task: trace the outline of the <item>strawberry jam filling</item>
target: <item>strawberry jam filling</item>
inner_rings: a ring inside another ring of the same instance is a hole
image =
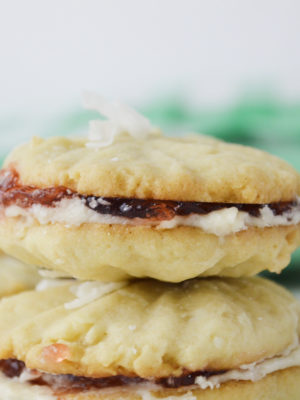
[[[133,385],[149,383],[157,385],[166,388],[179,388],[194,385],[197,377],[201,376],[207,378],[214,375],[220,375],[227,371],[197,371],[188,373],[188,372],[178,377],[171,376],[170,377],[147,379],[136,376],[129,376],[119,375],[106,377],[96,378],[77,376],[69,374],[62,374],[58,375],[45,373],[32,370],[32,377],[28,381],[33,384],[40,385],[48,385],[56,393],[64,393],[77,392],[98,389],[102,389],[114,387],[120,387],[128,385]],[[0,360],[0,370],[7,378],[19,378],[26,369],[24,362],[14,359],[8,359],[4,360]]]
[[[4,208],[13,205],[24,208],[28,208],[36,204],[48,207],[55,207],[61,200],[66,199],[80,198],[83,203],[90,209],[100,214],[129,218],[130,219],[136,218],[156,220],[158,221],[169,220],[177,216],[188,216],[192,214],[204,215],[211,212],[227,208],[236,207],[239,211],[243,211],[254,217],[259,217],[261,209],[267,205],[272,211],[274,215],[281,215],[292,210],[297,204],[297,200],[293,201],[264,204],[221,203],[185,201],[162,200],[95,196],[87,194],[86,195],[77,193],[63,186],[44,188],[40,188],[28,185],[23,185],[20,181],[18,173],[12,169],[5,169],[0,172],[0,203]]]

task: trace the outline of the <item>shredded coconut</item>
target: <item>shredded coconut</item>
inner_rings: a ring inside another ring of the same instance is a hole
[[[22,383],[27,382],[29,382],[38,378],[41,377],[42,373],[36,370],[33,370],[28,368],[24,368],[24,369],[21,374],[18,378],[18,381]]]
[[[67,276],[67,274],[63,272],[60,272],[52,270],[45,269],[40,268],[38,271],[39,275],[43,278],[50,279],[69,278],[71,278],[71,276]],[[57,259],[56,262],[58,261]]]
[[[81,225],[87,223],[131,225],[135,226],[139,225],[154,226],[158,229],[172,229],[178,226],[190,226],[200,228],[205,232],[214,234],[221,237],[247,229],[252,226],[262,228],[266,227],[295,225],[300,222],[300,198],[297,199],[297,204],[290,210],[280,215],[275,215],[271,209],[267,206],[263,207],[260,212],[260,216],[256,217],[252,216],[246,212],[240,211],[235,207],[225,208],[203,215],[199,214],[192,214],[188,216],[176,216],[170,220],[160,221],[152,221],[147,219],[135,218],[129,218],[107,214],[102,214],[88,207],[81,199],[77,198],[69,199],[65,198],[58,202],[55,207],[49,207],[35,204],[28,208],[24,208],[14,205],[9,206],[4,209],[4,212],[7,217],[23,217],[28,225],[33,224],[36,219],[40,224],[61,223],[68,227]],[[99,204],[107,205],[107,201],[100,198],[97,200]],[[124,212],[128,211],[130,206],[124,206]],[[92,199],[92,205],[95,206],[96,200]]]
[[[103,116],[107,118],[107,120],[102,120],[90,121],[90,128],[87,146],[90,147],[99,148],[111,145],[117,136],[123,133],[126,133],[137,139],[144,139],[155,130],[154,129],[148,119],[143,116],[133,109],[126,105],[116,102],[111,102],[99,95],[89,92],[83,92],[83,103],[85,108],[96,110]]]
[[[42,279],[37,285],[35,289],[37,290],[35,291],[42,291],[52,288],[66,285],[75,281],[72,279]]]
[[[129,325],[128,328],[129,330],[134,331],[136,330],[136,326],[134,325]]]
[[[207,378],[203,376],[198,376],[196,379],[195,383],[199,386],[204,390],[208,388],[213,389],[214,389],[214,383],[213,383]]]
[[[99,197],[97,201],[98,201],[99,204],[104,205],[110,205],[111,203],[109,201],[105,200],[101,197]]]
[[[95,198],[92,198],[89,202],[89,206],[93,209],[97,208],[98,204],[99,204]]]
[[[127,285],[127,282],[103,282],[88,281],[70,287],[70,291],[77,297],[74,300],[64,304],[65,309],[72,309],[80,307],[89,303],[106,295]]]
[[[262,228],[276,226],[285,226],[298,224],[300,221],[300,201],[298,197],[296,206],[281,215],[275,215],[269,206],[264,206],[260,211],[260,216],[255,217],[244,211],[239,211],[237,207],[224,208],[204,215],[192,214],[188,216],[176,216],[170,220],[160,222],[159,228],[166,229],[171,229],[180,226],[191,226],[201,228],[205,232],[214,234],[218,236],[223,236],[245,230],[252,226]]]

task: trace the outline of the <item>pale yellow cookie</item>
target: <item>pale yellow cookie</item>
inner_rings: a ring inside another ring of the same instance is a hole
[[[236,279],[207,279],[188,281],[182,284],[168,284],[149,280],[127,283],[67,283],[60,287],[45,290],[28,292],[3,300],[0,306],[0,359],[15,358],[25,362],[27,367],[41,369],[46,372],[98,377],[114,375],[139,376],[145,378],[179,376],[189,371],[217,371],[231,369],[278,355],[297,344],[299,329],[299,304],[286,290],[272,282],[256,277]],[[91,292],[96,293],[94,298],[89,297]]]
[[[83,280],[87,279],[103,281],[122,280],[132,277],[150,277],[164,281],[179,282],[193,277],[218,275],[236,277],[253,275],[265,269],[278,273],[289,263],[291,254],[300,244],[300,230],[298,226],[276,227],[260,229],[253,228],[220,238],[215,235],[206,233],[200,229],[189,227],[181,227],[164,231],[143,227],[115,225],[86,224],[72,228],[59,224],[40,225],[36,223],[29,226],[21,220],[5,219],[0,224],[0,246],[7,252],[28,263],[54,269]]]
[[[6,296],[21,292],[25,290],[33,289],[40,279],[37,268],[36,267],[24,264],[17,260],[4,254],[5,253],[0,253],[0,297]]]
[[[97,196],[120,197],[207,202],[248,203],[268,203],[293,200],[300,191],[300,183],[299,174],[285,162],[265,152],[252,148],[234,144],[230,144],[201,135],[184,138],[173,138],[155,135],[141,141],[128,136],[122,136],[109,146],[95,149],[86,146],[88,140],[57,137],[46,139],[34,138],[30,143],[18,147],[6,160],[5,167],[12,165],[16,168],[24,185],[31,185],[41,188],[57,186],[64,186],[78,193]]]
[[[6,400],[14,400],[18,397],[27,400],[97,400],[113,399],[151,400],[159,398],[170,400],[238,400],[296,400],[299,393],[300,370],[299,323],[300,305],[287,291],[276,284],[261,278],[249,278],[231,279],[210,278],[191,281],[176,285],[147,280],[129,283],[64,283],[59,287],[36,291],[26,292],[0,301],[0,359],[5,360],[6,365],[16,365],[10,369],[0,361],[0,369],[8,375],[0,374],[0,389]]]
[[[123,133],[109,147],[91,148],[88,140],[63,138],[37,139],[16,149],[8,158],[0,175],[0,248],[25,262],[56,270],[84,280],[93,279],[102,281],[121,280],[131,277],[149,277],[165,281],[178,282],[200,276],[227,276],[236,277],[253,275],[265,269],[278,273],[289,263],[291,253],[300,245],[300,221],[299,174],[285,162],[259,150],[226,143],[200,135],[187,138],[169,138],[156,134],[143,139],[135,139]]]

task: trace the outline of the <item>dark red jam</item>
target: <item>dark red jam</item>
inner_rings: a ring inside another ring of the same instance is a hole
[[[179,388],[194,385],[197,377],[202,376],[207,378],[214,375],[219,375],[226,372],[224,369],[220,371],[197,371],[184,374],[178,377],[168,377],[152,379],[147,379],[136,376],[128,377],[130,376],[119,375],[100,378],[95,378],[79,376],[75,376],[70,374],[59,375],[44,373],[40,373],[37,377],[30,380],[30,383],[40,385],[46,385],[52,388],[55,393],[65,393],[86,391],[94,389],[101,389],[147,383],[155,384],[165,388]],[[6,360],[0,360],[0,371],[9,378],[19,377],[25,369],[25,365],[24,362],[14,359],[8,359]]]
[[[25,367],[25,364],[21,361],[14,359],[8,359],[4,360],[0,360],[0,369],[5,375],[6,376],[10,378],[19,377],[23,371]]]
[[[23,185],[20,182],[18,173],[11,169],[7,169],[0,172],[0,204],[5,207],[12,205],[16,205],[23,208],[28,208],[34,204],[38,204],[49,207],[55,207],[56,203],[65,198],[79,198],[88,207],[98,213],[133,219],[134,218],[148,219],[160,221],[165,220],[169,220],[176,216],[187,216],[193,214],[198,214],[203,215],[218,210],[226,208],[235,207],[239,210],[246,212],[252,216],[258,217],[262,208],[266,205],[273,211],[274,215],[280,215],[289,211],[297,205],[297,201],[281,202],[266,204],[213,203],[209,202],[178,201],[168,200],[143,199],[112,197],[101,197],[79,194],[65,187],[61,186],[40,189],[36,187]]]

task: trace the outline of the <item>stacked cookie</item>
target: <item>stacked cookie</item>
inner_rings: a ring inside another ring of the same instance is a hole
[[[252,276],[265,269],[279,273],[289,262],[291,252],[300,244],[300,181],[298,173],[283,161],[261,151],[200,136],[181,138],[167,138],[152,128],[144,118],[126,108],[115,120],[94,122],[89,138],[67,138],[35,139],[15,150],[7,159],[1,174],[1,201],[0,246],[3,251],[31,265],[39,266],[44,279],[34,289],[2,300],[0,304],[0,367],[2,371],[0,388],[5,400],[28,399],[90,400],[95,399],[242,400],[297,400],[300,393],[300,304],[283,288],[262,278]]]
[[[35,266],[27,265],[15,259],[4,254],[5,253],[0,253],[0,298],[5,296],[9,296],[27,290],[34,289],[41,279]]]

